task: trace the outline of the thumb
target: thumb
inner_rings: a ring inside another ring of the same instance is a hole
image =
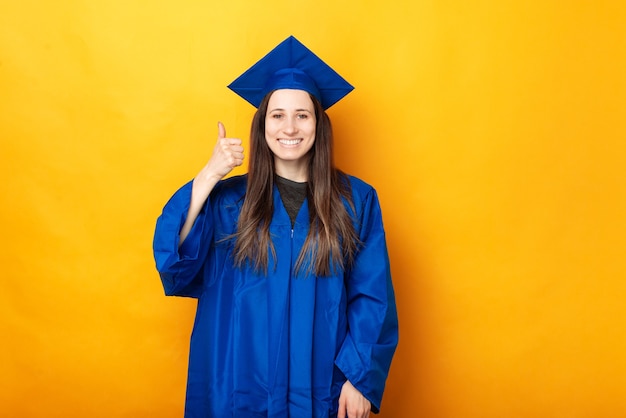
[[[222,139],[226,137],[226,133],[224,125],[220,122],[218,120],[218,139]]]

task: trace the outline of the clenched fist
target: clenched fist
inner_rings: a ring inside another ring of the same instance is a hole
[[[213,178],[218,181],[228,174],[234,168],[243,164],[244,155],[243,153],[242,140],[238,138],[230,138],[226,137],[226,131],[224,125],[218,121],[218,138],[212,154],[208,162],[199,175],[208,178]]]

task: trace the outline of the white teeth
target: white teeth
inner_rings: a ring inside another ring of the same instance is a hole
[[[301,139],[279,139],[279,141],[281,144],[288,145],[296,145],[301,142]]]

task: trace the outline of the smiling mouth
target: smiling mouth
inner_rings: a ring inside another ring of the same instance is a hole
[[[296,138],[298,139],[279,139],[278,142],[284,145],[296,145],[303,141],[302,140],[301,138]]]

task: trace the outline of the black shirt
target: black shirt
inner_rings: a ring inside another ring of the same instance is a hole
[[[294,226],[297,215],[307,195],[307,182],[299,183],[276,175],[275,180],[281,196],[282,201],[290,218],[292,227]]]

